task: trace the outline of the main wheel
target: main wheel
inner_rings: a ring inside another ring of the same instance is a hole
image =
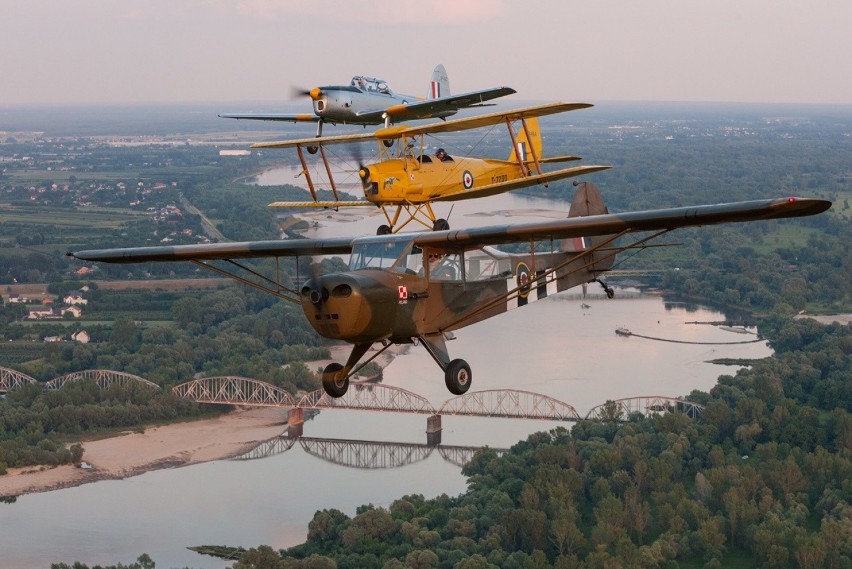
[[[377,235],[387,235],[392,233],[392,229],[389,225],[383,224],[378,227],[377,231]]]
[[[322,381],[324,391],[330,396],[334,398],[339,398],[346,394],[349,384],[349,378],[340,373],[343,369],[342,365],[338,363],[331,363],[323,370]]]
[[[448,230],[450,228],[449,224],[447,220],[442,218],[438,218],[433,224],[433,230],[436,231]]]
[[[472,375],[470,367],[464,359],[454,359],[448,365],[445,372],[445,382],[448,389],[453,395],[462,395],[467,392],[470,387],[472,379]]]

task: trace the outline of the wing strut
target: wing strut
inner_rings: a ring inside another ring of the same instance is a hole
[[[301,145],[296,145],[297,153],[300,160],[309,190],[314,201],[318,201],[317,195],[310,174],[309,169],[307,165]]]
[[[190,259],[191,262],[203,268],[231,279],[239,283],[256,289],[295,304],[300,304],[298,297],[298,291],[284,286],[280,283],[280,278],[273,280],[249,267],[240,264],[230,259],[224,260],[228,263],[246,272],[260,280],[260,282],[252,280],[240,275],[235,271],[229,271],[206,262],[195,259]],[[278,259],[276,256],[276,273],[278,273]]]
[[[577,259],[586,257],[607,247],[616,240],[631,231],[625,230],[619,233],[614,234],[604,241],[584,251],[578,255],[572,256],[561,263],[531,278],[528,282],[513,289],[449,323],[440,330],[442,331],[453,328],[469,319],[474,317],[498,304],[518,297],[521,290],[527,288],[531,289],[540,281],[546,279]],[[603,258],[594,260],[572,270],[558,278],[564,278],[581,271],[593,269],[594,265],[614,257],[620,252],[629,247],[620,247],[607,251]],[[631,244],[629,249],[658,237],[670,231],[670,229],[664,229]]]

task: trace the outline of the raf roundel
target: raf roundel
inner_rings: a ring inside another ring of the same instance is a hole
[[[473,176],[471,172],[466,170],[463,174],[463,178],[462,179],[464,188],[469,189],[473,187],[474,180]]]
[[[519,288],[518,295],[521,298],[526,299],[530,291],[530,287],[529,283],[530,279],[530,271],[528,266],[525,263],[521,262],[517,264],[516,273],[516,281]]]

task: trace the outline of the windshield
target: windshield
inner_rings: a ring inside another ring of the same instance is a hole
[[[413,245],[410,240],[403,240],[392,237],[386,240],[373,240],[355,244],[350,259],[350,270],[355,270],[371,268],[380,269],[390,269],[404,272],[407,267],[409,254]]]

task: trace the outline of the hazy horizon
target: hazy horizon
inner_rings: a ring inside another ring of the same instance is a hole
[[[5,17],[0,21],[0,106],[47,105],[224,103],[247,101],[285,104],[292,88],[346,83],[355,73],[382,77],[397,92],[424,96],[433,67],[439,63],[446,65],[453,93],[507,84],[519,92],[504,101],[619,101],[852,104],[852,41],[852,8],[847,0],[818,0],[814,2],[654,0],[639,3],[536,0],[522,4],[501,0],[436,0],[424,5],[402,4],[389,11],[380,0],[329,1],[320,5],[306,0],[182,0],[74,1],[40,0],[24,3],[0,0]]]

